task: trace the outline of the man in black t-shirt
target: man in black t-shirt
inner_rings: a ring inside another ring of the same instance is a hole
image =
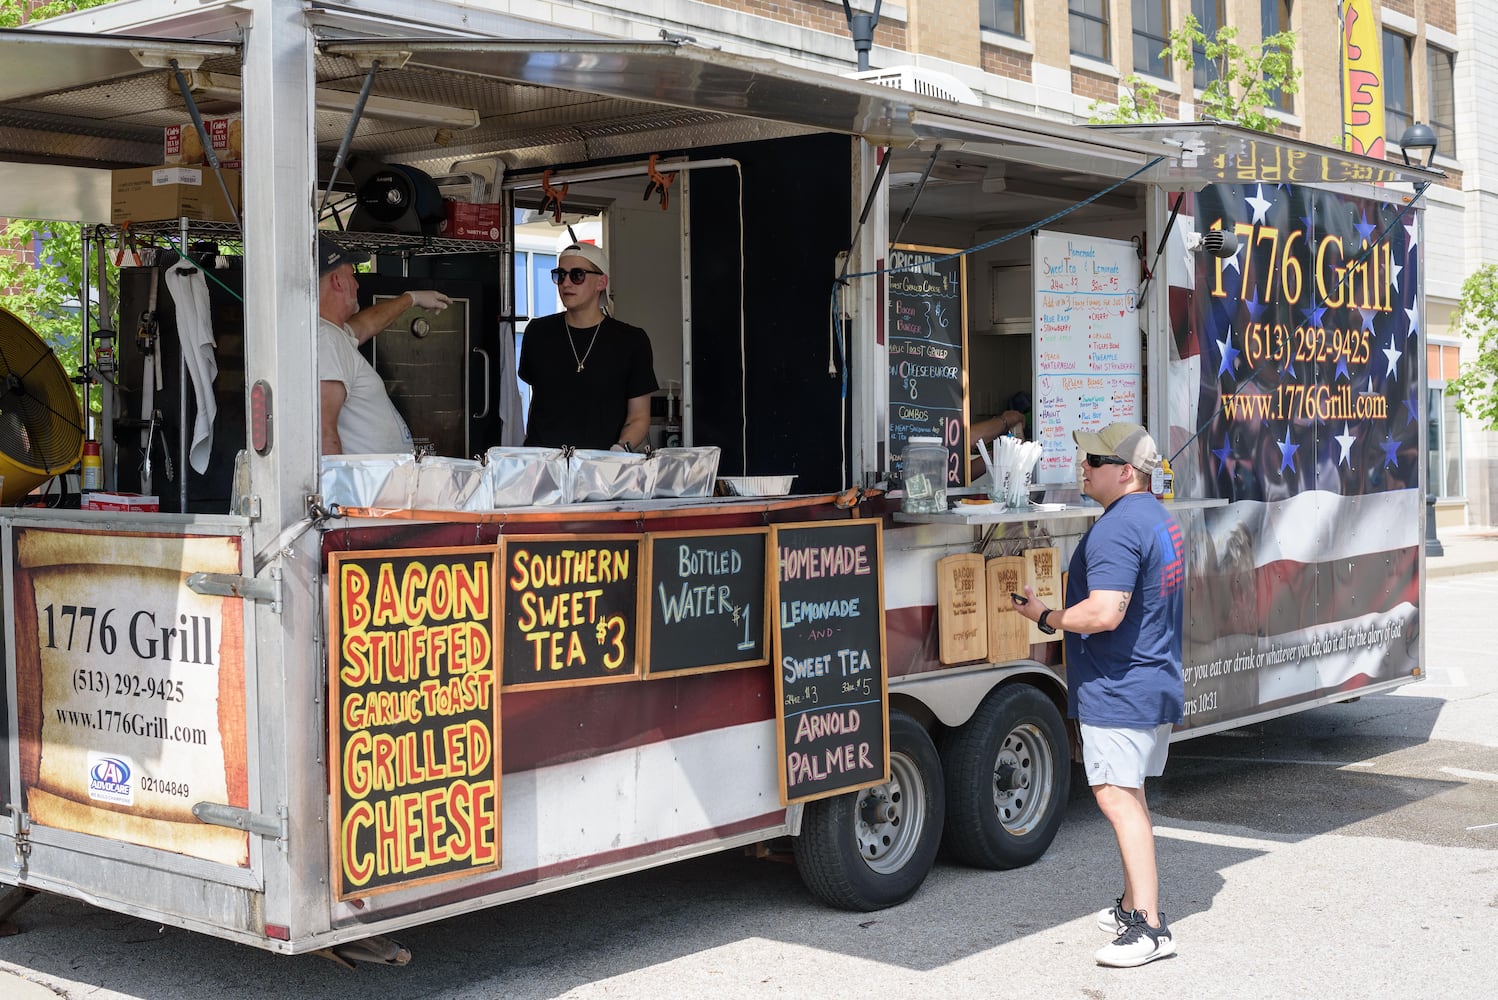
[[[526,328],[517,374],[532,387],[525,445],[634,451],[643,448],[650,426],[650,395],[658,389],[650,341],[644,330],[605,315],[603,304],[609,278],[607,255],[593,244],[571,244],[560,253],[557,268],[552,271],[565,312],[533,320]]]

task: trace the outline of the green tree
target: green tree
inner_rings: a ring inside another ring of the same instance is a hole
[[[1466,278],[1451,323],[1451,330],[1470,339],[1476,346],[1476,357],[1461,365],[1459,376],[1448,387],[1456,392],[1456,406],[1463,415],[1480,419],[1488,430],[1498,430],[1498,265],[1487,264],[1480,267]]]
[[[29,3],[25,0],[0,0],[0,28],[15,27],[28,21],[36,21],[83,9],[99,6],[111,0],[51,0],[51,2],[33,2]]]
[[[1217,71],[1215,77],[1202,91],[1196,105],[1199,118],[1212,119],[1267,133],[1275,132],[1279,121],[1265,110],[1276,105],[1276,93],[1297,94],[1302,73],[1294,66],[1295,32],[1287,31],[1268,36],[1257,49],[1247,50],[1237,42],[1238,28],[1226,24],[1212,38],[1208,38],[1193,15],[1188,14],[1182,28],[1172,30],[1164,53],[1181,69],[1183,78],[1190,82],[1198,47]],[[1165,120],[1160,104],[1160,88],[1134,73],[1122,80],[1124,89],[1116,106],[1095,100],[1089,108],[1091,123],[1145,123]]]

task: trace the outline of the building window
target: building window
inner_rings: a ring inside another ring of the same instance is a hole
[[[1171,75],[1170,59],[1165,52],[1168,41],[1170,17],[1168,0],[1134,0],[1132,8],[1133,16],[1133,70],[1157,77],[1169,79]]]
[[[516,326],[515,358],[517,365],[524,338],[524,331],[530,319],[561,311],[557,288],[550,276],[550,270],[557,266],[557,255],[553,253],[517,250],[514,255],[514,278]],[[528,420],[531,387],[522,380],[517,380],[522,410]]]
[[[1023,0],[980,0],[980,24],[981,28],[1020,38],[1024,38],[1024,27]]]
[[[1382,49],[1384,76],[1383,85],[1385,104],[1385,135],[1389,141],[1396,143],[1413,121],[1411,110],[1412,89],[1411,82],[1411,58],[1413,38],[1384,28],[1382,32]]]
[[[1292,25],[1291,12],[1291,0],[1260,0],[1262,39],[1279,33],[1291,30]],[[1276,87],[1271,94],[1272,106],[1287,112],[1293,111],[1293,100],[1291,95]]]
[[[1226,23],[1225,10],[1225,0],[1192,0],[1192,13],[1199,25],[1204,36],[1209,40],[1213,40],[1222,26]],[[1203,44],[1193,43],[1193,83],[1196,90],[1205,89],[1208,85],[1219,77],[1219,68],[1216,63],[1208,60]]]
[[[1111,61],[1109,30],[1108,0],[1069,0],[1070,52],[1106,62]]]
[[[1456,393],[1447,391],[1444,383],[1431,383],[1428,389],[1428,447],[1427,490],[1439,498],[1461,497],[1465,494],[1462,473],[1461,417],[1456,408]]]
[[[1454,128],[1454,69],[1456,56],[1454,52],[1427,43],[1428,84],[1429,100],[1429,122],[1437,137],[1438,151],[1444,155],[1454,157],[1456,152]]]

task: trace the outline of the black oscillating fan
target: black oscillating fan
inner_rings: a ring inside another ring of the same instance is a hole
[[[2,503],[23,497],[38,485],[76,465],[82,453],[84,437],[82,413],[74,387],[52,349],[26,323],[8,311],[0,307],[0,475],[4,476]]]

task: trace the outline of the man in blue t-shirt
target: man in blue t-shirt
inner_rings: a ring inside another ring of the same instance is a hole
[[[1151,474],[1161,465],[1156,445],[1144,427],[1120,421],[1095,433],[1079,431],[1072,434],[1082,454],[1082,490],[1105,509],[1079,543],[1070,561],[1065,609],[1051,610],[1032,598],[1015,608],[1045,631],[1065,630],[1069,715],[1079,721],[1085,769],[1100,809],[1113,827],[1123,865],[1125,890],[1114,906],[1098,913],[1098,925],[1116,939],[1095,954],[1100,964],[1123,967],[1141,965],[1175,952],[1174,939],[1160,911],[1153,829],[1144,791],[1144,780],[1163,773],[1172,726],[1183,719],[1182,641],[1184,550],[1180,526],[1150,490]]]

